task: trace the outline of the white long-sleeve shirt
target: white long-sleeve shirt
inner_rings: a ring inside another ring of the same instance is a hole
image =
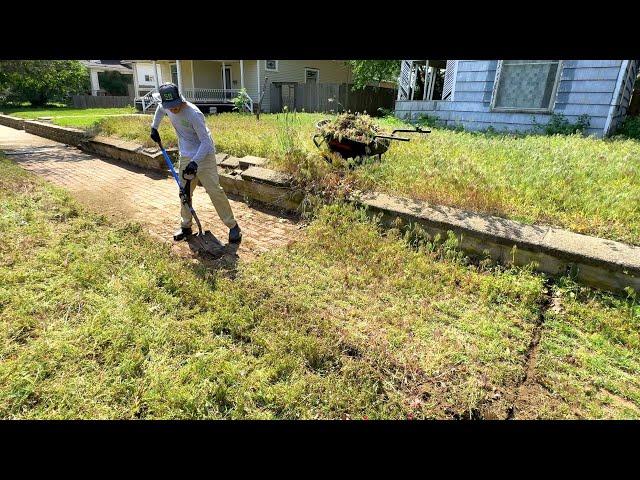
[[[179,152],[181,156],[186,157],[199,164],[201,160],[210,154],[215,152],[215,146],[209,129],[206,124],[204,115],[195,105],[190,102],[185,102],[185,104],[178,114],[174,114],[158,105],[151,126],[157,130],[164,116],[167,115],[177,133]]]

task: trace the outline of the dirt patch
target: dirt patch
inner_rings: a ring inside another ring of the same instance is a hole
[[[636,419],[640,414],[640,407],[631,401],[612,392],[606,389],[602,389],[602,391],[610,400],[610,406],[605,407],[605,411],[611,413],[611,416],[615,416],[620,410],[627,410],[635,413]]]
[[[126,196],[118,196],[113,193],[100,189],[84,189],[73,191],[73,196],[81,203],[93,212],[100,214],[117,221],[126,218],[137,219],[138,216],[135,207]]]

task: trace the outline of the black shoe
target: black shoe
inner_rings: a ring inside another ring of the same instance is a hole
[[[175,241],[179,241],[183,240],[188,236],[192,235],[192,228],[190,227],[182,227],[181,229],[176,231],[173,236],[174,240]]]
[[[241,230],[237,223],[234,227],[230,229],[229,234],[229,242],[232,243],[237,243],[241,241],[242,235]]]

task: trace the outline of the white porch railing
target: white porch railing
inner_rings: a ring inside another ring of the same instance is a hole
[[[186,89],[182,91],[183,96],[189,101],[194,102],[225,102],[232,103],[233,99],[237,97],[241,93],[241,89],[207,89],[197,88],[195,89]],[[159,102],[159,96],[154,89],[145,95],[135,99],[141,101],[143,112]],[[245,95],[245,99],[244,106],[249,112],[253,112],[253,100],[249,95]]]
[[[240,89],[221,89],[199,88],[193,89],[184,89],[182,92],[186,99],[192,102],[194,101],[199,102],[231,102],[240,93]]]
[[[159,102],[159,95],[157,94],[156,90],[152,90],[145,95],[140,98],[142,104],[142,108],[143,114],[149,108]]]

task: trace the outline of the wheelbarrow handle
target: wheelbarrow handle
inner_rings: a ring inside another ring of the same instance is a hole
[[[399,137],[384,135],[377,135],[373,138],[382,138],[391,140],[406,141],[410,141],[410,139],[409,138]]]
[[[397,132],[419,133],[426,134],[432,132],[429,130],[423,130],[418,127],[415,128],[417,129],[397,129],[392,132],[392,136],[393,135]]]
[[[320,146],[323,142],[324,141],[324,137],[322,134],[316,133],[312,138],[313,143],[314,143],[317,148],[320,148]],[[321,139],[323,140],[318,143],[316,139],[319,137],[323,138]]]

